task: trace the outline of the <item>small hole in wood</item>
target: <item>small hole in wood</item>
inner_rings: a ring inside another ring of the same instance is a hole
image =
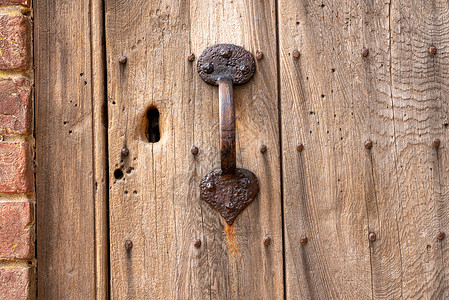
[[[149,109],[147,113],[147,117],[148,125],[146,129],[146,136],[149,142],[151,143],[155,143],[159,141],[160,139],[159,115],[159,112],[157,108],[153,107]]]
[[[124,175],[122,170],[120,169],[116,169],[114,172],[114,177],[119,180],[123,178]]]

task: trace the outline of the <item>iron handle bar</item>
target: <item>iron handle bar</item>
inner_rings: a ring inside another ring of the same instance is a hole
[[[236,149],[235,126],[235,109],[233,95],[233,86],[232,79],[228,77],[218,79],[219,95],[219,107],[220,129],[220,148],[221,166],[222,174],[234,174],[236,169]]]

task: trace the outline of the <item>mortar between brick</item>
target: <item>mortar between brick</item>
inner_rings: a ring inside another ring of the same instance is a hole
[[[0,14],[19,15],[27,15],[31,10],[28,8],[24,6],[15,5],[11,5],[9,6],[0,6]]]
[[[11,202],[26,202],[35,203],[35,195],[33,194],[10,194],[0,193],[0,203]]]

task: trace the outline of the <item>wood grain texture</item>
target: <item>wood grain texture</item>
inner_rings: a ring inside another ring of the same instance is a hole
[[[113,299],[283,299],[282,252],[278,109],[277,105],[275,8],[274,1],[129,1],[107,0],[106,5],[109,127],[111,264],[111,295]],[[199,182],[206,173],[220,166],[218,103],[218,89],[203,82],[196,72],[196,62],[188,62],[187,57],[192,52],[198,57],[204,49],[218,43],[232,43],[242,46],[254,55],[258,49],[264,52],[266,58],[258,63],[255,77],[248,84],[235,88],[237,145],[237,166],[252,170],[259,177],[261,190],[255,201],[240,214],[232,227],[228,227],[219,214],[200,198]],[[145,136],[146,112],[151,107],[156,107],[160,113],[161,141],[150,144]],[[121,168],[125,174],[122,179],[115,179],[113,175],[116,168]],[[123,158],[119,152],[125,146],[129,148],[130,155]],[[267,144],[268,150],[264,155],[258,151],[261,143]],[[127,252],[124,246],[126,240],[133,241],[133,248]],[[269,247],[264,246],[263,239],[267,235],[273,239]],[[118,57],[125,54],[128,59],[125,65],[119,64]],[[199,147],[199,154],[195,156],[190,153],[191,146]],[[196,239],[203,241],[200,248],[193,247]]]
[[[93,299],[97,297],[103,299],[107,298],[107,244],[104,240],[107,235],[104,225],[108,219],[103,217],[107,212],[104,204],[98,208],[95,201],[105,201],[104,187],[107,183],[102,177],[100,170],[105,168],[105,144],[102,149],[100,145],[106,141],[105,129],[101,133],[101,119],[92,120],[101,116],[102,93],[101,70],[98,56],[92,58],[94,50],[98,55],[101,33],[91,33],[99,28],[99,19],[92,17],[92,6],[99,8],[95,1],[59,1],[44,0],[35,2],[35,48],[36,82],[36,108],[37,220],[38,299]],[[98,10],[93,12],[97,18]],[[93,70],[92,60],[96,64]],[[94,123],[97,131],[94,135]],[[96,237],[101,241],[96,243]]]
[[[395,130],[395,154],[397,158],[398,197],[397,201],[399,209],[399,234],[401,243],[403,295],[405,299],[413,298],[444,299],[449,298],[448,275],[448,246],[446,241],[439,241],[436,237],[439,231],[447,231],[449,218],[448,193],[448,169],[447,148],[448,130],[447,125],[448,113],[448,85],[449,51],[449,14],[447,1],[434,1],[421,3],[420,1],[393,1],[391,5],[391,60],[392,100]],[[433,148],[432,143],[436,137],[442,141],[439,149]],[[429,48],[432,44],[438,48],[435,56],[429,54]]]
[[[286,270],[287,299],[310,298],[322,299],[335,298],[385,299],[416,298],[447,299],[447,245],[436,239],[437,232],[447,229],[447,151],[444,144],[437,150],[431,146],[434,138],[444,140],[447,134],[446,68],[447,64],[447,1],[422,2],[416,1],[371,2],[345,1],[336,3],[329,1],[280,1],[279,15],[280,33],[282,137],[283,160]],[[436,43],[438,50],[436,57],[428,54],[428,47]],[[310,237],[307,246],[300,246],[299,240],[302,235]],[[291,54],[295,48],[301,50],[300,60],[294,60]],[[302,154],[295,151],[295,142],[306,145]],[[367,239],[369,232],[376,232],[377,240],[371,243]],[[373,148],[368,150],[363,147],[365,140],[373,140]],[[367,57],[360,56],[362,47],[370,49]]]

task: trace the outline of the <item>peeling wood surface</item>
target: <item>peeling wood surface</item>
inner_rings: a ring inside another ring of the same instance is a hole
[[[237,1],[233,2],[205,1],[176,2],[170,1],[106,1],[106,32],[108,80],[110,188],[111,276],[111,298],[148,299],[283,299],[282,237],[277,80],[275,9],[275,1]],[[237,166],[253,171],[259,177],[261,189],[256,200],[241,213],[232,227],[228,227],[217,211],[200,199],[200,180],[210,171],[219,167],[218,89],[203,82],[196,71],[196,59],[193,63],[186,60],[191,52],[198,58],[204,49],[217,43],[232,43],[243,47],[255,55],[257,50],[264,51],[265,59],[257,64],[257,73],[250,83],[235,88],[237,135]],[[146,114],[149,107],[156,107],[160,114],[161,141],[150,144],[145,136]],[[115,169],[121,169],[124,174],[123,179],[114,179]],[[269,248],[262,243],[266,234],[273,239]],[[127,252],[124,245],[127,239],[133,241],[133,248]],[[269,149],[264,155],[258,149],[263,142]],[[130,154],[124,158],[121,154],[121,149],[126,146]],[[120,55],[128,56],[126,64],[119,64]],[[199,148],[198,156],[191,155],[193,145]],[[197,239],[201,239],[201,248],[193,247]]]

